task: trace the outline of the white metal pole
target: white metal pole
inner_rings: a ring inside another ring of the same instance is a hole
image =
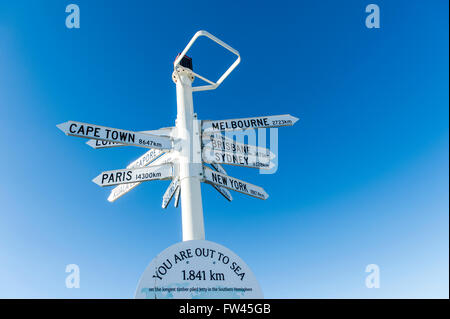
[[[193,111],[192,84],[193,76],[189,69],[177,65],[177,69],[174,73],[176,81],[177,103],[177,119],[176,123],[177,131],[177,135],[180,144],[179,155],[179,172],[181,195],[182,225],[182,231],[183,241],[194,240],[201,240],[205,239],[202,203],[201,190],[202,165],[197,156],[201,153],[200,134],[198,128],[196,116]]]

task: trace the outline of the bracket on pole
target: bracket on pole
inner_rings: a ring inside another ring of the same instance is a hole
[[[188,51],[197,39],[201,36],[205,36],[209,38],[215,42],[228,50],[237,56],[237,58],[234,62],[220,78],[215,82],[209,80],[193,72],[192,73],[197,77],[210,84],[208,85],[192,87],[192,91],[199,91],[212,90],[216,89],[235,68],[240,62],[240,55],[238,51],[234,49],[230,46],[211,34],[206,31],[202,30],[196,33],[182,52],[177,58],[174,63],[175,70],[179,64]]]

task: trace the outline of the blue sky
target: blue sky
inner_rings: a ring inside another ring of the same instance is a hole
[[[110,189],[101,188],[90,181],[102,171],[124,167],[146,150],[132,147],[93,151],[82,139],[64,136],[54,125],[71,120],[133,130],[145,130],[174,125],[176,114],[175,86],[171,80],[172,62],[196,31],[205,29],[239,50],[243,61],[218,90],[194,94],[194,107],[200,119],[220,119],[289,113],[301,119],[295,126],[279,129],[278,171],[272,175],[260,175],[255,169],[227,167],[229,174],[261,186],[271,195],[266,202],[235,193],[233,203],[228,203],[209,185],[202,186],[206,239],[222,244],[237,253],[253,270],[267,298],[388,298],[449,297],[449,146],[448,1],[376,1],[381,11],[381,29],[366,29],[365,24],[367,1],[218,2],[76,1],[81,12],[81,29],[65,28],[65,1],[0,2],[0,164],[2,168],[0,188],[0,298],[132,298],[139,278],[150,260],[165,248],[181,240],[180,208],[161,209],[161,198],[169,182],[147,182],[114,203],[106,201]],[[215,79],[233,60],[233,56],[202,38],[191,51],[196,72]],[[65,266],[72,263],[80,265],[80,289],[65,288]],[[380,289],[365,288],[365,266],[374,263],[380,266]]]

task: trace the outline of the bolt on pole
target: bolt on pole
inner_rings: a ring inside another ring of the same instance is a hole
[[[178,65],[176,65],[173,77],[176,84],[177,102],[177,117],[176,124],[178,141],[180,146],[178,150],[179,154],[178,168],[179,172],[181,197],[182,223],[182,235],[183,241],[194,240],[205,240],[202,201],[201,193],[202,165],[199,155],[201,157],[200,127],[193,109],[192,84],[194,77],[191,69]]]

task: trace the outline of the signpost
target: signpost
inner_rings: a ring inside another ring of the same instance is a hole
[[[206,182],[221,186],[229,189],[261,199],[266,199],[270,196],[260,187],[229,176],[218,172],[214,172],[214,171],[205,166],[204,169],[204,176]]]
[[[177,105],[176,126],[147,131],[136,132],[73,121],[67,121],[56,126],[67,135],[89,139],[87,144],[95,149],[125,146],[135,146],[151,149],[123,169],[106,171],[94,178],[93,182],[101,186],[117,186],[112,189],[107,201],[113,202],[143,182],[154,180],[172,180],[163,197],[162,207],[166,209],[170,201],[174,197],[174,207],[178,206],[181,196],[181,213],[183,242],[170,247],[152,261],[140,281],[135,298],[171,297],[180,298],[206,297],[211,298],[262,298],[262,293],[256,280],[247,265],[234,253],[222,246],[205,240],[201,191],[200,183],[207,183],[211,185],[228,200],[233,200],[229,190],[233,190],[253,197],[265,200],[269,197],[263,188],[230,176],[226,172],[221,164],[255,168],[272,168],[275,155],[266,148],[240,143],[223,135],[227,131],[231,131],[292,126],[298,119],[290,115],[263,116],[223,120],[198,120],[193,105],[193,92],[217,89],[240,62],[239,52],[206,31],[198,31],[175,61],[172,79],[176,83]],[[214,82],[194,72],[191,59],[186,54],[197,39],[203,36],[207,37],[235,55],[236,59],[219,79]],[[191,86],[194,78],[202,79],[207,85]],[[204,164],[210,164],[215,170],[211,169]],[[161,291],[172,292],[166,294]]]
[[[139,168],[147,166],[162,155],[165,155],[163,151],[155,149],[150,150],[127,166],[127,168]],[[113,189],[110,196],[108,197],[108,201],[112,202],[114,201],[141,183],[139,181],[135,183],[130,183],[122,184]]]
[[[151,150],[126,167],[128,168],[136,168],[143,167],[148,165],[152,166],[165,164],[170,163],[174,163],[174,157],[175,157],[173,153],[164,153],[158,150]],[[111,192],[108,198],[108,202],[113,202],[130,191],[132,189],[141,184],[141,182],[131,183],[121,184],[115,187]],[[159,152],[163,155],[157,156],[154,158],[147,161],[142,161],[142,157],[144,157],[147,153],[154,151],[157,153]]]
[[[95,139],[90,139],[85,143],[95,149],[109,148],[114,147],[129,146],[129,144],[125,144],[117,142],[108,141]],[[173,129],[172,127],[167,127],[169,128],[162,128],[158,130],[144,131],[138,133],[142,133],[152,135],[156,135],[161,136],[170,137]]]
[[[72,121],[67,121],[56,126],[60,129],[67,135],[79,137],[107,141],[105,142],[121,143],[125,145],[130,145],[148,148],[155,148],[168,150],[172,148],[172,144],[171,139],[167,137],[159,136],[124,130],[90,124]]]
[[[270,128],[286,126],[291,126],[295,124],[299,119],[288,114],[285,115],[267,116],[245,118],[224,120],[212,121],[203,121],[202,125],[202,129],[207,132],[213,132],[228,131],[249,129],[264,128]]]
[[[210,150],[215,150],[248,156],[264,157],[268,157],[270,160],[276,156],[268,149],[251,145],[240,143],[233,140],[223,135],[218,133],[208,134],[203,135],[203,139],[204,143],[203,147]]]
[[[128,169],[122,169],[116,170],[106,171],[102,173],[92,180],[92,181],[100,186],[109,186],[127,183],[143,182],[144,181],[157,180],[155,179],[161,180],[173,177],[173,172],[172,165],[168,164],[163,164],[165,165],[152,166],[140,168]]]
[[[232,201],[232,196],[230,192],[226,189],[218,185],[214,184],[209,184],[212,186],[223,196],[229,201]],[[215,163],[211,163],[211,165],[216,171],[221,173],[227,175],[227,174],[224,168],[219,164]]]
[[[179,182],[178,178],[174,178],[167,189],[163,196],[162,207],[162,208],[166,209],[170,201],[179,187]]]
[[[223,174],[227,174],[227,173],[223,167],[222,166],[222,165],[216,163],[212,163],[211,165],[216,171],[221,173]]]
[[[243,155],[207,149],[203,149],[203,160],[207,163],[213,163],[226,164],[245,167],[263,169],[270,169],[275,165],[271,162],[269,157],[257,157],[249,155]]]

